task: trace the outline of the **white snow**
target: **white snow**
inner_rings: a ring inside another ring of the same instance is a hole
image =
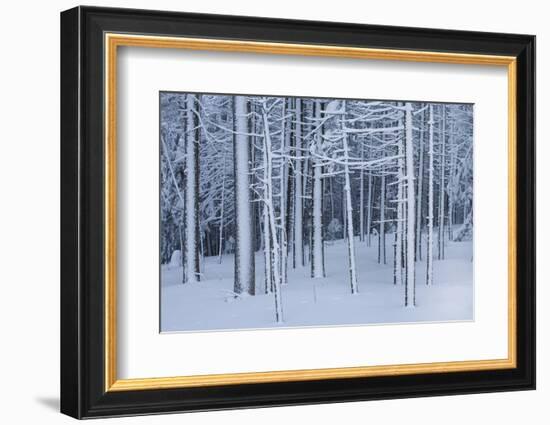
[[[182,258],[181,251],[179,250],[174,250],[171,256],[170,262],[167,267],[169,268],[180,267],[181,267],[182,263]]]
[[[341,240],[325,244],[326,279],[311,279],[307,268],[288,271],[288,284],[282,286],[282,298],[285,310],[284,323],[278,324],[273,321],[273,294],[259,295],[252,297],[239,297],[233,292],[234,276],[234,261],[232,255],[224,255],[222,264],[218,264],[217,257],[205,257],[204,281],[182,285],[181,280],[181,268],[163,266],[161,272],[161,328],[162,332],[179,331],[233,330],[240,329],[345,325],[385,323],[462,321],[473,320],[473,270],[471,241],[447,243],[445,261],[434,261],[434,284],[428,288],[425,284],[426,262],[416,262],[416,309],[403,309],[405,285],[392,285],[393,261],[390,254],[386,265],[377,264],[377,243],[368,248],[367,243],[355,242],[359,293],[350,295],[347,244]],[[256,252],[256,282],[263,282],[263,256],[261,252]],[[387,235],[388,247],[393,241],[393,232]]]

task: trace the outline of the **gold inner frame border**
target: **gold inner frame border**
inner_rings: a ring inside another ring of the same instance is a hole
[[[516,125],[516,94],[517,78],[515,57],[490,55],[351,47],[212,39],[104,33],[105,58],[104,69],[105,83],[104,87],[105,109],[104,121],[105,175],[104,197],[105,205],[105,233],[104,312],[105,364],[104,375],[105,391],[127,391],[263,383],[404,375],[427,373],[441,373],[506,369],[515,368],[517,364],[516,353],[516,290],[517,286],[516,173],[517,136]],[[362,59],[502,66],[507,68],[508,78],[508,357],[503,359],[351,367],[200,375],[122,379],[117,378],[116,268],[117,264],[116,221],[116,177],[117,113],[116,109],[117,87],[117,51],[120,46],[240,52],[271,54],[336,57]]]

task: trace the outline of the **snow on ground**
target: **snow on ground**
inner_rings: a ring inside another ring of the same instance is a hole
[[[161,328],[162,332],[318,326],[416,322],[427,321],[456,321],[473,320],[473,279],[472,242],[448,242],[446,246],[446,260],[434,262],[434,284],[431,288],[425,285],[426,261],[416,262],[416,308],[404,308],[404,286],[393,284],[393,249],[388,234],[387,255],[387,265],[377,264],[377,247],[374,238],[371,248],[356,239],[356,253],[359,293],[351,296],[348,269],[347,246],[343,240],[325,243],[325,265],[327,277],[322,279],[310,279],[310,266],[295,270],[289,268],[287,285],[282,288],[284,324],[275,324],[273,294],[234,298],[233,291],[234,255],[225,255],[220,266],[217,257],[206,257],[203,280],[199,283],[181,284],[182,267],[161,266]],[[261,251],[256,253],[256,283],[261,286],[264,272],[263,255]]]

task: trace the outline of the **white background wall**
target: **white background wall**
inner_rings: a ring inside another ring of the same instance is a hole
[[[69,423],[70,419],[58,414],[59,348],[59,45],[59,12],[78,4],[70,1],[31,2],[19,0],[3,3],[0,18],[0,200],[0,413],[0,421],[7,424],[30,423],[38,424]],[[269,2],[254,0],[203,0],[191,2],[163,0],[99,1],[95,5],[144,8],[350,22],[487,31],[529,33],[537,35],[538,114],[540,125],[538,135],[538,260],[538,390],[534,392],[507,393],[248,410],[120,419],[111,421],[131,424],[156,423],[216,424],[299,423],[371,423],[446,424],[482,423],[515,424],[521,422],[536,424],[549,423],[550,361],[549,313],[545,306],[550,300],[548,287],[550,250],[544,242],[550,235],[548,220],[543,220],[550,212],[545,184],[550,178],[550,168],[540,161],[550,155],[548,127],[543,126],[550,113],[548,103],[550,71],[550,30],[545,2],[532,0],[514,1],[491,1],[391,0],[374,2],[353,0],[317,1],[280,0]]]

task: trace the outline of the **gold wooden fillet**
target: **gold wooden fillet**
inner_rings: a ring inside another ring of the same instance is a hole
[[[517,75],[517,63],[515,59],[508,64],[508,356],[511,363],[516,367],[517,357],[516,349],[517,303],[517,190],[516,160],[517,150],[517,119],[516,115],[517,101],[516,95]]]
[[[107,391],[115,383],[117,374],[116,369],[116,276],[117,255],[116,244],[117,224],[116,217],[117,213],[116,196],[117,183],[116,166],[116,103],[117,61],[116,57],[117,49],[113,42],[106,42],[105,47],[106,60],[105,67],[106,72],[105,85],[105,143],[104,147],[105,157],[105,242],[105,281],[104,285],[105,295],[105,322],[104,326],[105,336],[105,351],[104,382]]]
[[[517,78],[515,57],[505,56],[348,47],[227,40],[186,38],[106,33],[105,38],[105,188],[105,287],[105,391],[121,391],[261,383],[363,377],[489,370],[515,368],[517,360],[516,353],[516,255],[517,251],[516,206],[516,90]],[[116,322],[116,208],[116,154],[117,50],[118,46],[240,52],[271,54],[335,57],[361,59],[460,64],[506,66],[508,74],[508,358],[502,359],[353,367],[259,372],[128,379],[117,379],[116,364],[117,327]]]

